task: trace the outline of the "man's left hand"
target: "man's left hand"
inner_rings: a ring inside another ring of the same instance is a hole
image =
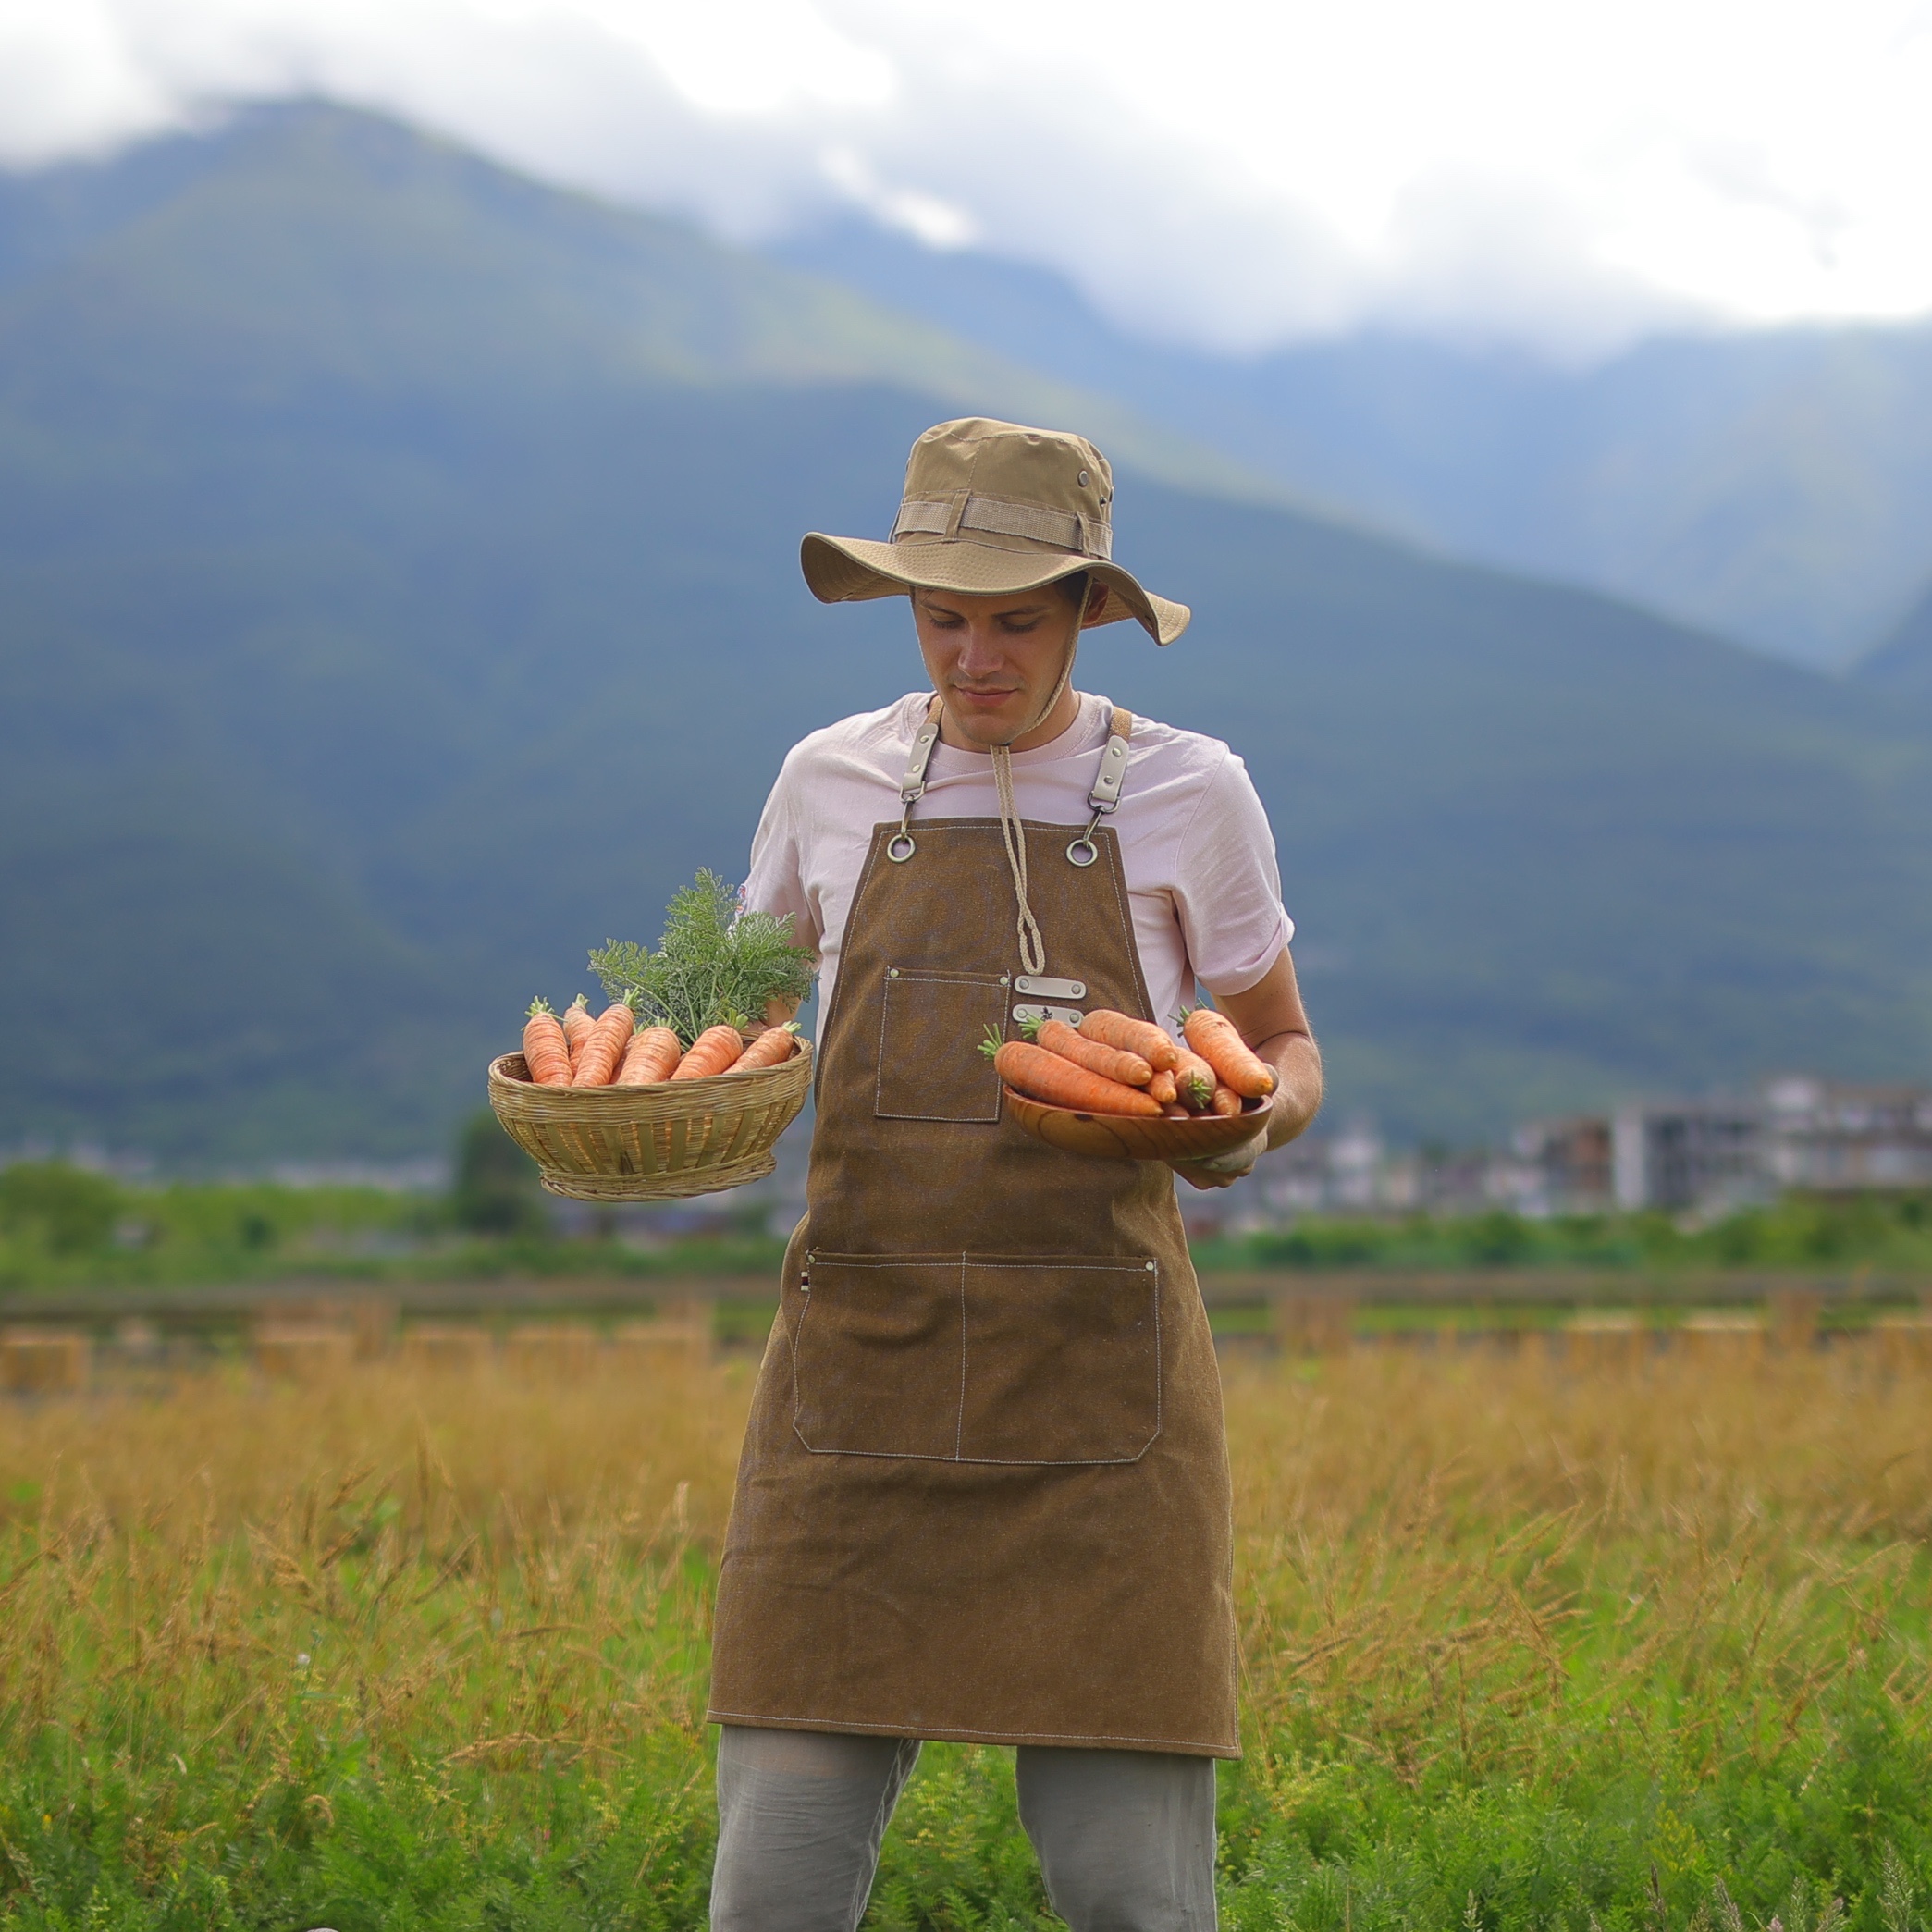
[[[1250,1173],[1260,1156],[1268,1148],[1268,1133],[1265,1118],[1250,1138],[1219,1154],[1193,1161],[1175,1161],[1169,1163],[1178,1175],[1195,1188],[1203,1190],[1229,1187]]]
[[[1323,1087],[1320,1055],[1309,1031],[1289,953],[1285,948],[1261,980],[1241,993],[1215,994],[1216,1003],[1252,1050],[1274,1067],[1279,1083],[1266,1114],[1257,1117],[1257,1132],[1239,1145],[1210,1159],[1170,1163],[1176,1173],[1199,1189],[1225,1188],[1250,1173],[1261,1153],[1301,1134],[1320,1107]]]

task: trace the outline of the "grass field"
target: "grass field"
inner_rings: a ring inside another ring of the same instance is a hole
[[[1932,1887],[1932,1373],[1850,1344],[1757,1361],[1662,1355],[1642,1368],[1386,1348],[1229,1367],[1249,1755],[1223,1771],[1224,1923],[1237,1928],[1588,1926],[1827,1932],[1840,1910],[1855,1927],[1918,1927]],[[152,1392],[0,1406],[0,1924],[9,1927],[649,1927],[701,1925],[711,1824],[703,1700],[708,1588],[751,1371],[667,1361],[562,1384],[369,1363],[309,1386],[272,1386],[232,1368]],[[1046,1916],[1001,1753],[930,1748],[891,1833],[870,1925],[1030,1926]]]

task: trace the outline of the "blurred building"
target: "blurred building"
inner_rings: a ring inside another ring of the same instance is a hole
[[[1523,1212],[1545,1214],[1589,1214],[1605,1212],[1616,1203],[1613,1126],[1607,1115],[1584,1115],[1531,1123],[1518,1129],[1512,1138],[1512,1150],[1530,1177],[1523,1190]]]
[[[1932,1188],[1932,1093],[1912,1087],[1852,1085],[1806,1076],[1783,1076],[1766,1082],[1762,1090],[1766,1157],[1770,1175],[1780,1188],[1824,1191]]]
[[[1695,1100],[1635,1104],[1619,1109],[1609,1122],[1614,1203],[1623,1210],[1721,1210],[1765,1199],[1774,1190],[1765,1155],[1762,1108],[1756,1101]]]

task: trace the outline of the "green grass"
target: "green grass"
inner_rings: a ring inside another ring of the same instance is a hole
[[[1222,1769],[1222,1909],[1230,1928],[1494,1928],[1824,1932],[1835,1898],[1857,1932],[1906,1932],[1932,1891],[1932,1421],[1922,1372],[1901,1377],[1849,1345],[1830,1357],[1632,1373],[1364,1355],[1229,1376],[1247,1757]],[[279,1391],[224,1372],[163,1397],[0,1411],[0,1927],[621,1928],[701,1926],[713,1823],[704,1695],[712,1562],[748,1382],[743,1367],[665,1369],[646,1387],[607,1372],[571,1387],[415,1373],[393,1363]],[[869,1925],[973,1928],[1049,1923],[1002,1752],[930,1747],[888,1837]]]

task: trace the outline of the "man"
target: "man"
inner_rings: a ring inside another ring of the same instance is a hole
[[[1216,1362],[1166,1168],[1061,1153],[1002,1117],[1000,1083],[978,1047],[1038,1011],[1110,1007],[1169,1023],[1200,983],[1280,1077],[1277,1096],[1249,1144],[1180,1172],[1196,1187],[1226,1186],[1309,1124],[1321,1101],[1321,1066],[1297,991],[1270,831],[1244,769],[1224,744],[1134,716],[1071,686],[1080,631],[1130,617],[1164,646],[1189,619],[1111,560],[1111,469],[1085,438],[972,418],[938,425],[915,444],[891,541],[806,537],[805,577],[825,602],[908,595],[930,690],[810,735],[788,757],[756,836],[746,904],[793,917],[820,956],[822,1015],[807,1216],[790,1243],[721,1562],[710,1720],[720,1723],[720,1836],[711,1912],[717,1932],[851,1932],[864,1910],[884,1827],[923,1738],[1015,1744],[1020,1808],[1055,1908],[1077,1932],[1213,1925],[1214,1759],[1237,1755],[1228,1482]]]

